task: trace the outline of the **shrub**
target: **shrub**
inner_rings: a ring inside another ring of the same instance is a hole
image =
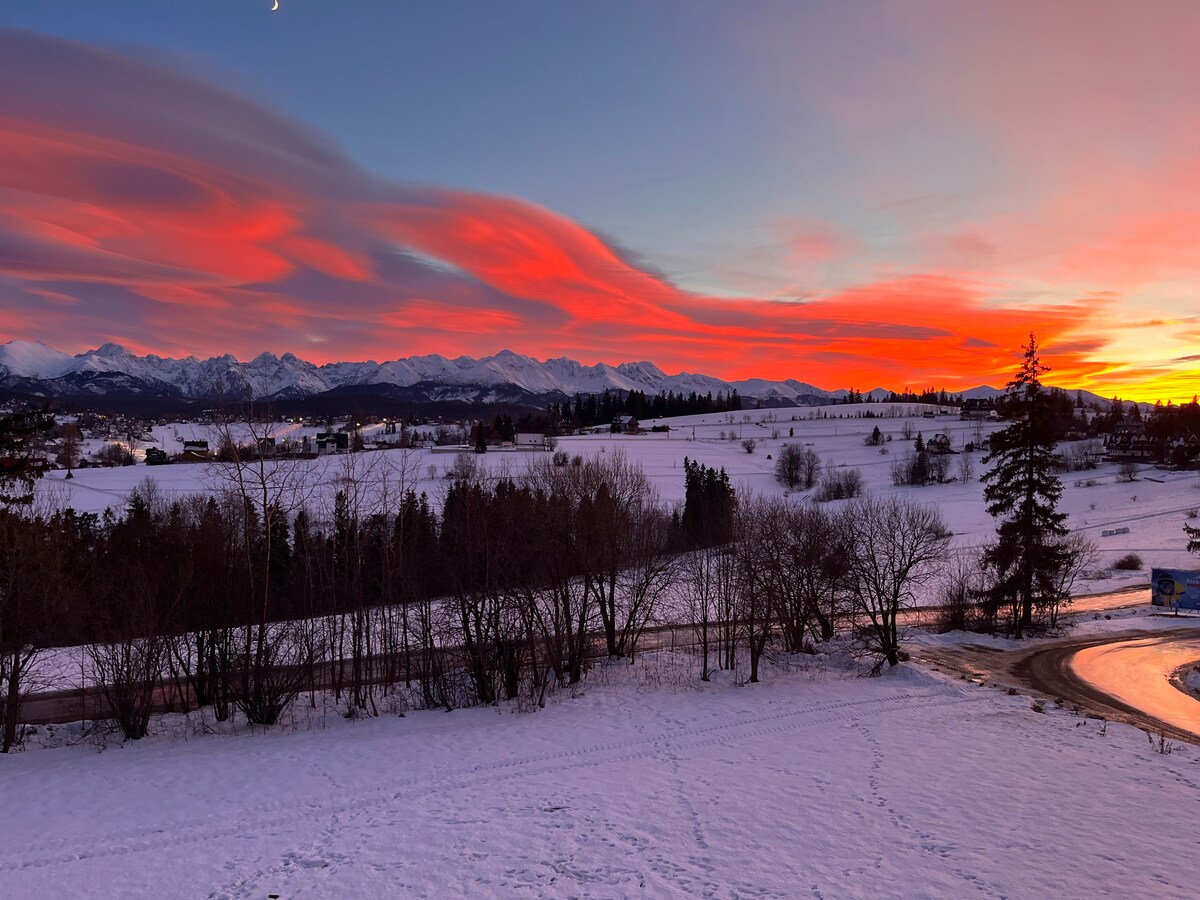
[[[1114,563],[1113,568],[1118,570],[1129,571],[1136,571],[1141,570],[1143,566],[1143,562],[1140,556],[1136,553],[1129,553],[1122,557]]]
[[[863,488],[863,479],[860,471],[856,469],[837,470],[827,469],[825,476],[822,480],[814,496],[817,501],[822,502],[845,499],[851,499],[861,495]]]

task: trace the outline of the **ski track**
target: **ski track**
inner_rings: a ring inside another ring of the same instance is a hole
[[[664,759],[675,767],[675,783],[694,830],[697,845],[703,861],[703,829],[699,815],[686,799],[678,751],[745,741],[754,738],[890,714],[949,707],[991,699],[986,693],[973,696],[944,688],[902,694],[894,698],[853,700],[746,718],[735,722],[689,728],[632,741],[605,744],[457,769],[443,769],[421,777],[398,780],[388,787],[359,792],[324,801],[288,801],[248,806],[235,824],[229,824],[227,816],[216,814],[193,820],[177,820],[84,841],[73,840],[49,841],[9,848],[0,855],[0,873],[37,869],[97,858],[119,857],[247,835],[289,822],[328,817],[329,823],[318,840],[310,842],[322,866],[338,860],[321,857],[319,848],[328,843],[326,836],[337,832],[342,817],[436,791],[445,792],[516,779],[650,758]],[[244,876],[210,894],[214,900],[257,894],[255,883],[299,864],[313,864],[312,853],[291,853],[276,868]],[[698,887],[715,889],[714,882]]]

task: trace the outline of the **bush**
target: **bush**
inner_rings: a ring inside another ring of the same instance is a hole
[[[863,486],[863,479],[860,471],[856,469],[834,470],[829,469],[822,480],[814,496],[818,502],[827,502],[835,500],[856,498],[862,494]]]
[[[570,458],[568,453],[563,450],[558,450],[554,452],[552,459],[553,465],[557,467],[563,467],[567,466]]]
[[[1136,553],[1128,553],[1114,563],[1113,568],[1118,570],[1129,571],[1137,571],[1143,569],[1143,562],[1140,556]]]

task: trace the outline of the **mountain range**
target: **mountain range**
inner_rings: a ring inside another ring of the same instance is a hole
[[[83,400],[120,394],[193,400],[294,400],[328,394],[378,394],[420,402],[500,403],[540,406],[548,399],[598,393],[604,390],[714,394],[736,390],[743,396],[778,405],[811,405],[844,396],[846,391],[829,391],[795,380],[773,381],[754,379],[732,382],[705,375],[686,373],[668,375],[651,362],[585,365],[565,357],[541,361],[506,350],[481,359],[424,355],[381,362],[335,362],[318,366],[288,353],[278,357],[266,352],[244,363],[229,355],[200,359],[193,356],[180,359],[136,355],[113,342],[74,356],[35,342],[11,341],[0,346],[0,386],[25,395]]]
[[[24,396],[66,400],[79,404],[118,400],[143,405],[183,402],[305,401],[320,397],[332,402],[353,397],[370,397],[402,403],[474,406],[496,404],[542,408],[550,401],[580,394],[638,390],[650,395],[669,392],[707,394],[738,392],[742,397],[771,406],[820,405],[846,396],[846,389],[827,390],[793,379],[774,381],[756,378],[734,381],[684,372],[669,376],[650,361],[588,365],[566,358],[539,360],[506,350],[478,359],[464,356],[452,359],[435,354],[378,362],[334,362],[318,366],[288,353],[278,356],[265,352],[245,363],[228,354],[201,360],[193,356],[179,359],[137,355],[112,342],[73,356],[38,342],[13,341],[0,345],[0,387]],[[965,397],[993,397],[1000,391],[982,386],[963,393]],[[877,399],[889,392],[878,387],[869,393]]]

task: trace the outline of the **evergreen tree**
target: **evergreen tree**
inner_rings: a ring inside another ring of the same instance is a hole
[[[996,464],[983,476],[988,513],[1001,521],[997,528],[998,542],[986,551],[985,560],[997,575],[988,597],[995,605],[1010,604],[1013,610],[1013,632],[1019,639],[1032,624],[1035,602],[1056,605],[1060,600],[1057,575],[1067,559],[1061,540],[1066,534],[1065,515],[1056,509],[1064,488],[1056,474],[1053,410],[1040,378],[1050,369],[1040,362],[1036,340],[1032,332],[1019,370],[1007,386],[1007,392],[1000,402],[1002,414],[1011,423],[991,437],[991,451],[983,462]]]
[[[34,452],[33,445],[36,439],[54,427],[53,417],[44,412],[16,413],[0,418],[0,506],[17,504],[26,505],[32,503],[34,483],[40,478],[47,467],[46,460]]]
[[[690,544],[696,548],[726,543],[731,539],[733,515],[735,504],[735,492],[724,468],[718,470],[684,457],[685,479],[685,504],[682,516],[682,527]]]

